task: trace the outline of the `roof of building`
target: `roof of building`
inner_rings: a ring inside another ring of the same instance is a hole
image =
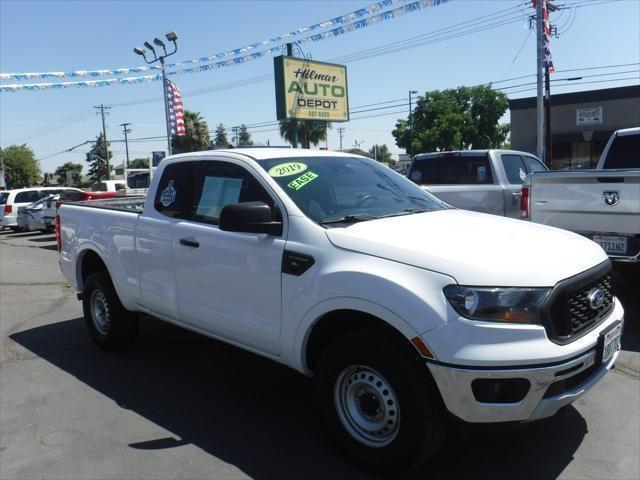
[[[640,97],[640,85],[629,86],[585,91],[557,94],[551,94],[551,102],[552,106],[612,100],[625,99],[636,97]],[[537,102],[537,97],[518,98],[509,101],[509,106],[510,110],[515,110],[536,108]]]

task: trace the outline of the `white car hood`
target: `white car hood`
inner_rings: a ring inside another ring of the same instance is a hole
[[[595,243],[572,232],[519,220],[462,210],[450,209],[444,210],[375,220],[354,224],[345,228],[332,228],[325,231],[331,243],[338,247],[399,262],[442,273],[454,277],[460,284],[480,286],[514,286],[549,287],[561,280],[577,274],[607,260],[606,253]]]

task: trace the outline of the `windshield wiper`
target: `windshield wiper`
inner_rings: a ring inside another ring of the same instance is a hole
[[[426,212],[433,211],[433,209],[420,209],[408,208],[400,212],[396,212],[376,217],[377,218],[387,218],[392,217],[401,216]]]
[[[340,223],[346,223],[351,224],[374,219],[379,218],[374,216],[368,215],[346,215],[340,218],[332,219],[328,219],[318,222],[321,225]]]

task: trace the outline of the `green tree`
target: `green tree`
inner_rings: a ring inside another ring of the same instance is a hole
[[[0,150],[0,155],[4,163],[5,174],[7,183],[7,188],[16,188],[27,187],[35,185],[41,181],[41,172],[39,164],[34,155],[33,151],[25,144],[21,145],[12,145]]]
[[[107,141],[107,150],[105,150],[105,144],[103,135],[101,132],[97,137],[95,143],[86,155],[86,161],[89,165],[88,176],[93,183],[100,180],[106,178],[107,174],[106,166],[107,164],[107,157],[110,161],[113,155],[111,151],[108,151],[109,145]],[[114,166],[110,165],[110,169],[112,170]]]
[[[380,162],[388,163],[392,161],[391,155],[386,144],[381,145],[375,145],[369,149],[369,156],[376,159]]]
[[[229,142],[227,138],[226,130],[223,124],[221,122],[216,128],[215,132],[214,143],[216,148],[220,149],[229,148]]]
[[[413,135],[411,136],[409,119],[399,119],[392,133],[398,146],[408,150],[410,140],[412,136],[412,152],[417,153],[435,151],[492,148],[498,148],[506,139],[510,129],[509,124],[499,125],[499,120],[508,108],[507,96],[503,93],[495,90],[490,86],[478,86],[474,87],[461,87],[454,89],[429,91],[419,98],[413,113]]]
[[[207,150],[210,144],[210,140],[207,123],[198,112],[193,112],[189,110],[184,110],[185,134],[180,136],[173,135],[171,141],[173,153],[183,153],[197,151]]]
[[[149,167],[149,158],[137,158],[129,162],[129,168],[132,169],[148,169]]]
[[[239,129],[238,134],[238,145],[241,146],[252,146],[253,142],[251,138],[251,134],[249,133],[245,124],[242,124]]]
[[[293,145],[297,132],[297,143],[304,148],[310,148],[312,143],[315,147],[322,141],[326,140],[327,136],[327,129],[331,128],[331,124],[327,122],[325,127],[325,122],[321,122],[313,120],[280,120],[280,134],[282,138]]]
[[[72,184],[67,186],[76,186],[81,184],[81,174],[83,167],[81,164],[74,163],[70,162],[66,162],[66,163],[60,166],[55,170],[54,174],[57,178],[58,184],[63,185],[67,185],[67,172],[71,172],[71,176]]]

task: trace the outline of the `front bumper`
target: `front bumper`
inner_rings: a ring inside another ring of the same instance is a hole
[[[572,359],[548,366],[504,368],[498,369],[481,369],[470,367],[459,367],[429,362],[428,366],[439,388],[446,406],[450,412],[464,421],[478,423],[491,422],[530,421],[552,416],[562,407],[578,399],[597,383],[615,363],[619,352],[615,352],[609,361],[602,363],[598,345]],[[530,386],[527,392],[521,400],[514,402],[491,403],[478,401],[472,386],[474,381],[480,379],[502,380],[523,379],[528,381]],[[622,329],[623,321],[617,325]]]

